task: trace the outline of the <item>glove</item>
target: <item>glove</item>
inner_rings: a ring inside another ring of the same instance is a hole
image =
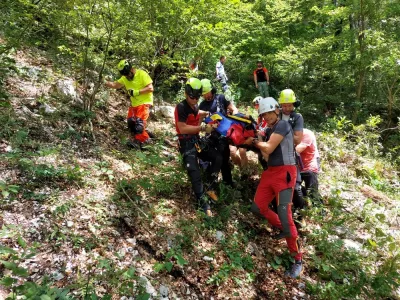
[[[140,92],[139,90],[128,89],[128,91],[127,89],[128,93],[131,97],[137,96],[141,93]]]

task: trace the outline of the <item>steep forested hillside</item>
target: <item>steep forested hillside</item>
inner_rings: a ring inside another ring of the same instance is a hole
[[[73,1],[11,0],[0,3],[0,171],[0,299],[176,299],[398,299],[400,295],[399,213],[400,189],[399,173],[400,5],[395,1],[222,1],[149,1],[79,0]],[[214,79],[216,61],[225,54],[229,88],[226,94],[245,113],[255,113],[250,102],[258,93],[252,76],[257,61],[262,60],[269,72],[271,96],[276,97],[283,88],[292,88],[302,103],[298,109],[304,116],[305,126],[316,132],[322,165],[319,181],[323,203],[311,204],[301,212],[305,222],[299,231],[304,258],[304,269],[301,278],[291,279],[283,275],[293,260],[283,242],[272,239],[275,232],[267,222],[251,213],[250,208],[262,171],[255,154],[249,152],[250,164],[248,170],[233,169],[234,187],[220,185],[220,199],[213,208],[214,218],[206,218],[194,205],[194,196],[179,154],[171,110],[184,97],[182,84],[191,76]],[[128,133],[125,120],[129,99],[124,89],[114,91],[104,86],[104,79],[118,79],[117,62],[127,58],[153,78],[155,103],[148,126],[157,138],[143,151],[128,149],[125,144]],[[190,70],[189,64],[197,65],[196,73]]]

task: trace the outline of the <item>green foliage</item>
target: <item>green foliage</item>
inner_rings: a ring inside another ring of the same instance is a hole
[[[0,180],[0,191],[2,196],[2,200],[12,199],[12,196],[18,193],[19,189],[19,187],[18,185],[8,184],[5,182]]]

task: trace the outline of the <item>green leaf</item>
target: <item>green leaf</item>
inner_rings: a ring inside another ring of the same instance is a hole
[[[47,295],[41,295],[40,298],[42,300],[53,300]]]
[[[177,260],[178,265],[182,266],[188,263],[187,262],[181,255],[176,255],[175,257]]]
[[[0,263],[2,263],[6,269],[13,270],[17,267],[17,264],[13,262],[11,262],[0,260]]]
[[[16,251],[10,248],[2,246],[0,246],[0,253],[7,254],[13,254],[17,253]]]
[[[384,223],[386,218],[384,214],[376,214],[375,216],[379,221],[383,223],[383,221]]]
[[[368,243],[373,247],[377,247],[377,245],[375,241],[370,239],[368,239]]]
[[[271,266],[276,270],[279,269],[280,265],[275,263],[276,262],[271,262]]]
[[[22,267],[15,267],[17,268],[13,269],[13,273],[16,275],[23,277],[27,277],[29,275],[27,269],[26,269]]]
[[[27,245],[26,243],[20,235],[17,240],[18,244],[23,248],[25,249]]]
[[[166,262],[164,265],[166,270],[169,272],[171,272],[171,271],[173,267],[173,263],[169,262]]]
[[[375,232],[376,236],[379,237],[384,237],[387,235],[381,230],[383,229],[377,228],[376,227]]]
[[[125,275],[126,277],[131,279],[135,277],[135,268],[132,267],[128,269],[125,273]]]
[[[163,263],[156,263],[154,266],[154,271],[159,272],[165,269],[165,267]]]
[[[393,242],[389,244],[389,250],[393,252],[394,251],[397,249],[397,246],[395,242]]]
[[[9,192],[5,190],[3,190],[2,193],[3,197],[6,198],[9,196]]]
[[[276,264],[281,265],[282,261],[282,259],[278,256],[274,256],[274,260]]]
[[[5,277],[0,281],[1,285],[2,285],[6,287],[9,287],[14,283],[18,281],[14,278],[10,277]]]
[[[150,299],[150,294],[146,293],[144,293],[139,295],[135,298],[138,300],[146,300]]]

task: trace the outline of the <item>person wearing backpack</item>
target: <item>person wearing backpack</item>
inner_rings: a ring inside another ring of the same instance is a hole
[[[199,133],[204,130],[207,134],[212,132],[212,125],[201,125],[202,119],[209,113],[199,110],[198,101],[202,93],[202,85],[200,80],[196,78],[189,78],[185,85],[185,100],[176,105],[174,114],[175,120],[175,126],[177,133],[179,144],[179,150],[192,185],[192,188],[199,206],[207,216],[212,216],[208,193],[215,194],[218,177],[222,163],[222,156],[218,149],[206,140],[200,138]],[[202,181],[199,163],[199,159],[210,162],[210,166],[206,172],[206,180],[204,185]]]
[[[210,115],[218,112],[225,116],[228,116],[228,111],[232,112],[232,114],[236,114],[238,111],[236,107],[233,103],[226,99],[225,95],[221,94],[217,94],[216,88],[214,87],[209,79],[201,79],[202,87],[202,96],[205,100],[200,103],[199,108],[202,111],[207,111]],[[222,163],[221,170],[223,181],[228,185],[232,186],[233,182],[232,178],[230,162],[230,146],[227,138],[223,136],[216,131],[212,131],[210,135],[210,140],[212,140],[215,146],[220,152],[223,158]],[[216,195],[210,195],[211,199],[212,197],[218,198]]]
[[[258,213],[265,217],[271,225],[282,231],[273,238],[278,239],[285,238],[290,252],[296,261],[284,275],[294,278],[299,277],[302,270],[302,254],[299,248],[298,233],[292,217],[292,198],[297,176],[294,142],[292,129],[288,122],[279,119],[279,104],[273,97],[268,97],[261,100],[259,104],[259,113],[268,124],[264,141],[260,141],[256,138],[248,138],[245,144],[252,145],[259,149],[268,162],[268,169],[263,172],[254,198],[253,211]],[[276,198],[277,210],[277,214],[269,208],[269,204]]]

